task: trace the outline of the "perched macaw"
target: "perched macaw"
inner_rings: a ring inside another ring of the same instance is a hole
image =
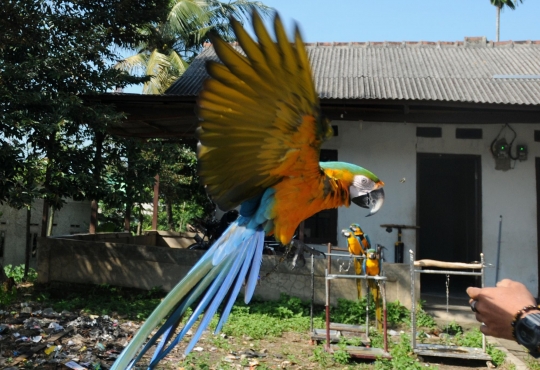
[[[349,206],[351,202],[370,209],[370,215],[378,211],[384,199],[383,182],[371,172],[353,164],[338,162],[319,163],[319,153],[322,142],[333,135],[328,121],[322,118],[308,59],[298,28],[292,42],[288,40],[279,15],[274,18],[275,40],[269,35],[260,17],[254,12],[252,19],[257,42],[252,39],[237,20],[231,19],[231,24],[243,54],[234,46],[215,36],[210,37],[220,62],[208,61],[206,67],[209,75],[199,96],[197,113],[200,120],[198,157],[200,176],[214,202],[224,211],[241,205],[240,215],[164,299],[141,327],[114,364],[113,369],[128,369],[158,342],[149,367],[153,368],[183,338],[203,313],[204,315],[185,349],[186,354],[192,350],[224,300],[216,332],[222,328],[243,285],[245,303],[251,300],[258,280],[265,234],[273,234],[281,244],[288,244],[300,222],[324,209]],[[172,338],[185,312],[194,304],[193,311],[176,337]],[[170,313],[168,319],[141,350],[143,344],[154,329]]]
[[[363,250],[365,251],[371,248],[371,243],[368,235],[364,233],[359,224],[355,223],[354,223],[350,225],[349,229],[353,232],[355,236],[359,241],[362,246]],[[365,254],[365,252],[362,253]]]
[[[364,261],[364,268],[366,275],[371,276],[380,276],[382,271],[382,263],[381,256],[383,247],[379,245],[376,250],[372,248],[366,251],[366,258]],[[380,289],[379,285],[377,281],[372,279],[368,279],[368,286],[375,303],[375,311],[377,326],[379,330],[382,328],[382,314]]]
[[[348,250],[352,255],[361,256],[365,255],[365,250],[362,246],[358,238],[350,230],[344,229],[342,231],[342,235],[346,237],[347,239]],[[355,270],[356,275],[363,275],[363,263],[361,259],[357,257],[353,257],[353,262]],[[362,282],[361,278],[356,280],[357,288],[358,299],[361,299],[362,295]]]

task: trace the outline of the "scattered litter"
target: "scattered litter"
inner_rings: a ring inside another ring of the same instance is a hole
[[[53,329],[54,332],[58,332],[64,330],[64,327],[55,322],[51,322],[48,327],[48,328]]]
[[[44,308],[33,302],[24,302],[12,310],[0,312],[0,340],[4,343],[9,337],[11,341],[11,348],[7,350],[4,344],[0,358],[0,368],[11,366],[15,369],[24,364],[34,368],[58,368],[78,370],[108,370],[135,332],[139,329],[139,325],[132,322],[121,322],[107,315],[102,316],[94,315],[77,314],[64,310],[59,313],[52,308]]]
[[[73,361],[70,361],[64,364],[64,365],[69,368],[71,369],[78,370],[87,370],[87,368],[80,365]]]

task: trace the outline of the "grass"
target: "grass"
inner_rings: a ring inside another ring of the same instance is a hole
[[[362,363],[352,360],[345,349],[346,345],[359,345],[359,341],[354,338],[338,343],[338,350],[331,354],[325,351],[322,345],[311,347],[307,355],[294,348],[294,344],[282,340],[289,333],[308,333],[310,328],[310,304],[295,297],[288,296],[283,294],[278,301],[272,302],[254,300],[247,306],[240,298],[234,306],[228,321],[223,328],[221,336],[207,335],[207,344],[215,348],[217,352],[225,354],[237,351],[239,345],[244,345],[247,337],[252,350],[258,351],[273,341],[283,357],[283,361],[294,364],[310,361],[321,369],[375,369],[380,370],[433,368],[418,361],[410,347],[410,339],[406,333],[389,341],[389,348],[393,360],[380,359],[370,364]],[[1,293],[10,296],[11,302],[18,300],[32,300],[38,302],[44,307],[51,307],[58,312],[65,310],[79,314],[83,313],[116,316],[129,320],[144,320],[166,294],[161,290],[143,291],[104,285],[90,285],[58,284],[31,292],[31,297],[23,290]],[[332,308],[332,321],[353,324],[363,324],[365,319],[366,300],[352,301],[340,299],[337,306]],[[473,347],[482,347],[482,337],[478,328],[464,333],[462,327],[455,323],[451,323],[441,330],[454,336],[446,336],[438,342],[443,344]],[[169,368],[200,369],[232,369],[236,366],[222,359],[209,358],[207,353],[195,353]],[[388,316],[389,326],[400,327],[407,331],[410,324],[410,311],[398,302],[388,304]],[[437,325],[432,317],[419,308],[417,314],[418,321],[427,331]],[[487,351],[492,356],[494,365],[500,366],[504,361],[505,353],[488,344]],[[314,327],[321,328],[325,326],[324,306],[316,306],[314,313]],[[383,335],[372,329],[369,336],[373,347],[383,348]],[[256,368],[262,370],[268,368],[263,360]],[[211,323],[213,329],[218,321],[217,315]],[[374,314],[374,306],[369,311]],[[247,359],[241,359],[248,364]]]

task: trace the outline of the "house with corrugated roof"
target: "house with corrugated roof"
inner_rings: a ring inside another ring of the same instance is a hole
[[[320,160],[338,160],[354,163],[373,170],[385,183],[386,201],[381,211],[373,217],[365,218],[365,212],[357,207],[325,211],[306,221],[304,226],[305,240],[314,245],[331,243],[346,245],[339,231],[352,223],[359,223],[373,242],[386,246],[385,262],[408,262],[410,249],[416,259],[431,259],[454,262],[478,262],[482,253],[487,264],[485,282],[488,286],[505,277],[524,282],[533,293],[539,290],[540,248],[539,242],[540,146],[540,41],[510,42],[492,42],[478,36],[457,42],[400,42],[318,43],[306,45],[323,114],[331,120],[335,135],[324,147]],[[136,104],[139,111],[160,105],[163,113],[160,117],[134,113],[118,130],[133,135],[184,135],[192,133],[198,122],[193,110],[202,84],[206,78],[205,61],[218,59],[209,44],[164,96]],[[444,292],[448,282],[451,294],[464,294],[463,287],[480,282],[476,278],[432,275],[422,279],[422,293]],[[118,96],[107,98],[121,108],[129,108],[130,98]],[[395,248],[399,230],[403,249]]]

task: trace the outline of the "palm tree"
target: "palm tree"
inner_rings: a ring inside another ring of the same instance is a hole
[[[263,15],[268,15],[271,9],[258,1],[238,0],[227,2],[216,0],[172,0],[166,21],[160,24],[154,24],[141,31],[148,36],[148,41],[138,47],[135,54],[121,61],[116,67],[131,73],[150,76],[149,80],[144,84],[143,93],[148,94],[161,94],[183,74],[192,59],[200,52],[207,37],[209,31],[217,32],[223,39],[232,41],[235,37],[229,24],[229,16],[243,21],[249,16],[252,10],[256,10]]]
[[[496,42],[501,41],[499,40],[500,32],[500,13],[502,8],[506,6],[507,7],[513,10],[515,10],[516,5],[519,3],[523,3],[523,0],[490,0],[492,5],[493,5],[497,8],[496,29]]]

